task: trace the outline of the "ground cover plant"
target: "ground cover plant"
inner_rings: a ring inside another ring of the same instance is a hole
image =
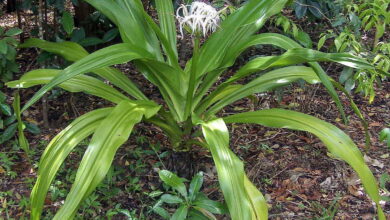
[[[226,123],[254,123],[271,127],[286,128],[311,132],[322,140],[332,155],[346,161],[358,173],[367,192],[377,205],[379,219],[385,218],[379,203],[378,187],[372,173],[365,164],[361,154],[350,138],[335,126],[308,115],[288,110],[272,109],[241,113],[222,118],[217,118],[219,112],[226,106],[254,93],[263,92],[303,79],[308,83],[323,83],[343,114],[343,108],[330,79],[316,61],[337,62],[350,67],[372,69],[371,65],[363,60],[348,54],[328,54],[309,49],[302,48],[298,43],[282,35],[269,33],[256,34],[269,17],[277,13],[283,8],[286,0],[264,1],[252,0],[220,22],[218,12],[208,5],[200,2],[194,2],[189,9],[183,5],[177,16],[181,29],[189,31],[193,42],[193,55],[183,68],[178,59],[176,29],[173,6],[170,1],[155,1],[159,19],[159,27],[144,10],[141,1],[132,1],[120,0],[110,2],[94,0],[86,1],[108,17],[117,25],[124,43],[113,45],[90,54],[79,45],[72,42],[53,43],[36,39],[29,40],[21,47],[37,47],[50,52],[60,54],[66,59],[75,62],[63,70],[45,69],[34,70],[23,75],[19,80],[7,83],[8,87],[23,88],[45,84],[23,108],[25,110],[56,85],[72,92],[83,92],[100,97],[112,102],[115,106],[92,111],[75,120],[49,143],[39,163],[38,179],[31,194],[31,219],[39,219],[41,214],[45,197],[57,171],[67,156],[78,143],[92,135],[91,141],[82,160],[73,185],[62,208],[56,214],[55,219],[69,219],[75,215],[79,206],[104,178],[108,171],[118,148],[128,139],[135,124],[143,121],[151,123],[161,128],[168,136],[174,151],[190,151],[193,145],[198,145],[210,150],[217,169],[220,185],[232,219],[267,219],[267,205],[263,197],[246,176],[244,172],[243,162],[229,149],[229,135]],[[230,78],[211,91],[212,87],[234,62],[243,51],[255,45],[273,45],[286,50],[282,55],[258,57],[245,64]],[[132,61],[139,71],[152,83],[157,86],[166,103],[160,105],[146,97],[131,80],[118,70],[108,66]],[[259,72],[263,73],[245,85],[236,84],[238,80]],[[110,82],[115,88],[103,83],[102,78]],[[190,207],[183,206],[182,211],[187,212]],[[127,94],[120,93],[119,88]]]

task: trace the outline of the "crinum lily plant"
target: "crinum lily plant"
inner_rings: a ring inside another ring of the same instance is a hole
[[[246,176],[243,162],[230,150],[227,123],[252,123],[275,128],[286,128],[313,133],[322,141],[332,155],[347,162],[358,174],[367,193],[376,204],[379,219],[385,218],[379,203],[379,194],[376,180],[363,159],[361,153],[351,139],[337,127],[306,114],[282,109],[270,109],[241,113],[219,119],[218,114],[224,107],[253,94],[267,91],[302,79],[308,83],[323,83],[344,117],[341,103],[333,86],[332,81],[317,62],[322,61],[339,63],[354,68],[372,68],[366,61],[348,54],[330,54],[304,48],[288,37],[272,33],[256,34],[269,17],[281,11],[287,0],[251,0],[220,22],[217,11],[201,2],[194,2],[192,7],[183,6],[175,12],[171,0],[156,0],[158,19],[157,23],[146,13],[140,0],[85,0],[107,16],[118,28],[123,42],[101,49],[90,54],[78,44],[71,42],[54,43],[32,38],[22,47],[36,47],[62,56],[73,63],[63,70],[49,69],[38,69],[27,73],[18,80],[6,84],[14,88],[26,88],[37,85],[44,85],[25,105],[22,110],[26,110],[52,88],[57,86],[72,92],[82,92],[100,97],[114,103],[114,107],[101,108],[85,114],[76,119],[50,142],[40,160],[37,180],[31,194],[31,219],[40,219],[46,194],[59,168],[71,151],[83,140],[92,137],[78,169],[74,183],[63,205],[53,219],[70,219],[74,217],[81,202],[90,195],[107,174],[118,148],[127,141],[135,124],[143,121],[160,127],[169,138],[173,151],[186,151],[196,144],[209,149],[215,163],[219,181],[231,218],[236,220],[257,219],[267,219],[267,204],[261,193]],[[215,86],[217,82],[243,51],[257,45],[273,45],[286,51],[279,56],[260,56],[249,61],[235,72],[233,76]],[[166,104],[160,105],[150,99],[122,72],[109,66],[131,62],[145,78],[158,88]],[[180,26],[190,31],[193,44],[193,54],[184,67],[178,63],[176,17]],[[238,84],[237,81],[259,72],[256,78],[245,84]],[[206,37],[204,43],[200,43],[200,37]],[[203,133],[195,132],[200,128]]]

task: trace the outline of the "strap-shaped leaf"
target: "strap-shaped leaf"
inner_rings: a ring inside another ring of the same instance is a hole
[[[139,122],[146,113],[150,114],[158,111],[159,107],[150,108],[146,108],[127,101],[123,101],[115,107],[111,113],[102,121],[96,130],[89,145],[87,150],[84,155],[77,172],[75,181],[66,199],[65,203],[57,213],[54,219],[68,219],[74,216],[80,203],[89,195],[104,178],[110,167],[117,150],[129,137],[134,125]]]
[[[61,42],[56,42],[56,43],[43,40],[35,38],[31,38],[27,40],[26,41],[26,42],[18,46],[21,48],[36,47],[48,52],[60,55],[66,59],[66,60],[74,62],[80,59],[81,59],[89,54],[82,46],[74,42],[67,42],[69,41]]]
[[[161,0],[157,0],[155,1],[157,10],[160,23],[160,27],[163,34],[167,40],[169,42],[167,46],[170,46],[175,56],[175,60],[177,64],[177,47],[176,49],[177,41],[177,37],[175,19],[174,10],[173,6],[172,1]]]
[[[85,75],[79,75],[68,80],[58,85],[60,87],[68,91],[73,92],[83,92],[100,97],[107,100],[115,103],[119,103],[124,100],[130,99],[115,89],[107,85],[101,81],[93,77]],[[27,88],[38,85],[47,84],[61,72],[61,70],[51,69],[37,69],[29,72],[23,75],[19,80],[9,82],[5,85],[12,88]]]
[[[147,63],[137,62],[137,67],[141,70],[148,80],[149,80],[158,87],[164,99],[172,113],[177,121],[183,121],[184,116],[184,107],[183,103],[185,102],[183,94],[186,87],[186,85],[182,83],[182,71],[172,67],[167,64],[155,61],[150,61]]]
[[[226,53],[231,49],[232,45],[238,44],[240,42],[245,40],[259,29],[270,16],[279,12],[287,1],[285,0],[251,0],[232,14],[222,22],[218,31],[212,34],[201,49],[200,52],[199,61],[197,67],[197,77],[199,77],[206,73],[219,68],[222,63],[223,59],[234,59],[237,58],[233,56],[225,57]]]
[[[325,62],[337,62],[350,67],[359,68],[372,68],[372,66],[365,61],[359,58],[346,53],[326,53],[304,48],[294,48],[286,50],[288,51],[279,56],[269,56],[256,58],[250,61],[238,70],[233,76],[223,83],[214,91],[208,95],[206,99],[202,101],[202,106],[206,102],[210,102],[210,100],[219,95],[229,85],[236,81],[253,73],[275,67],[279,67],[303,63],[324,61]],[[206,94],[207,90],[215,83],[218,78],[218,71],[214,77],[212,72],[205,77],[202,83],[201,88],[197,96],[202,97]],[[266,44],[266,41],[258,41],[256,40],[246,46],[251,46],[256,43]],[[316,68],[319,72],[318,66]]]
[[[133,51],[134,48],[128,44],[117,44],[97,51],[81,59],[69,66],[58,74],[52,81],[41,88],[26,104],[21,111],[27,110],[26,109],[40,99],[44,94],[55,86],[70,79],[75,76],[97,69],[108,66],[122,63],[137,59],[148,58],[143,55]]]
[[[56,42],[56,43],[34,38],[29,39],[23,44],[19,47],[27,48],[25,47],[36,47],[48,52],[54,53],[63,57],[67,60],[73,62],[77,61],[85,57],[89,54],[83,47],[76,43],[72,42]],[[93,70],[94,73],[107,80],[111,82],[112,84],[126,92],[130,95],[137,99],[144,100],[148,100],[146,96],[142,93],[132,81],[127,78],[123,73],[116,69],[108,67]]]
[[[373,68],[368,63],[361,59],[349,54],[345,53],[324,53],[319,51],[303,48],[294,48],[286,51],[283,55],[279,56],[275,56],[259,57],[254,59],[250,61],[241,68],[239,70],[236,74],[227,81],[229,83],[237,81],[237,80],[247,76],[252,73],[274,67],[284,66],[297,64],[311,62],[336,62],[348,66],[355,68]]]
[[[360,178],[367,193],[377,205],[379,219],[385,219],[383,212],[379,203],[380,198],[377,184],[375,178],[366,164],[360,152],[352,140],[342,131],[335,126],[309,115],[289,110],[275,109],[271,109],[265,110],[237,114],[224,118],[225,123],[254,123],[270,127],[281,128],[287,128],[295,130],[307,131],[317,136],[326,146],[331,153],[345,161],[356,171]]]
[[[255,93],[264,92],[274,88],[289,84],[297,80],[302,79],[311,84],[320,82],[313,69],[309,67],[299,66],[292,66],[274,70],[267,73],[255,79],[233,92],[227,95],[210,108],[207,112],[208,115],[212,115],[216,113],[220,110],[225,106],[234,102],[240,99]],[[199,109],[200,113],[204,109]]]
[[[255,214],[256,214],[258,220],[259,219],[268,219],[268,206],[266,201],[264,197],[248,178],[249,177],[245,176],[244,183],[247,193],[251,201],[252,209]]]
[[[202,123],[202,130],[210,150],[217,169],[219,182],[232,218],[233,220],[250,219],[263,219],[263,217],[267,217],[267,213],[258,213],[258,210],[267,210],[266,202],[262,203],[258,201],[265,201],[261,198],[255,197],[261,192],[253,193],[254,188],[249,184],[244,182],[248,181],[244,171],[243,163],[239,159],[229,148],[229,136],[227,128],[223,120],[221,119],[217,119],[206,123]],[[251,196],[247,195],[252,192]],[[260,205],[262,207],[254,207]]]
[[[139,0],[131,0],[133,1],[125,0],[107,1],[95,0],[85,0],[90,4],[105,15],[112,21],[116,24],[120,32],[122,39],[125,43],[129,43],[134,46],[139,45],[145,50],[151,53],[156,60],[162,61],[163,59],[160,49],[160,45],[156,36],[154,32],[146,22],[143,18],[143,14],[144,10],[142,4]]]
[[[18,92],[16,92],[15,95],[13,105],[14,113],[16,117],[18,126],[18,138],[19,144],[23,150],[27,153],[29,152],[29,144],[26,138],[25,137],[24,132],[25,126],[21,118],[20,101],[20,96]]]
[[[229,95],[230,95],[242,87],[244,85],[236,84],[234,85],[228,85],[218,91],[218,93],[211,93],[204,101],[199,107],[199,112],[202,112],[202,110],[205,106],[207,109],[207,107],[212,105],[217,102]]]
[[[51,184],[58,170],[71,151],[83,140],[93,133],[102,121],[112,110],[112,108],[106,108],[92,111],[78,118],[67,127],[54,137],[45,150],[40,160],[38,172],[38,178],[31,193],[31,219],[35,220],[39,220],[41,215],[42,210],[46,195]]]
[[[281,48],[286,50],[296,48],[301,48],[303,47],[290,38],[280,34],[268,33],[260,34],[252,37],[251,39],[239,46],[243,50],[251,46],[256,45],[264,44],[273,45]],[[315,62],[310,62],[309,64],[315,71],[336,104],[344,121],[346,122],[348,121],[345,115],[345,111],[336,91],[333,86],[329,78],[329,77],[319,64]]]

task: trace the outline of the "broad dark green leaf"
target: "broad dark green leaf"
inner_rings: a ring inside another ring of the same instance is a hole
[[[187,192],[183,179],[180,178],[175,174],[167,170],[163,170],[159,171],[159,176],[162,181],[166,184],[179,192],[182,196],[186,198],[187,196]]]
[[[208,198],[202,193],[200,193],[196,198],[196,199],[193,204],[193,205],[206,210],[214,214],[224,214],[228,213],[225,206],[219,202],[218,202],[211,200]]]
[[[185,220],[187,216],[188,212],[188,207],[185,205],[181,205],[172,216],[171,219],[172,220]]]
[[[71,13],[67,11],[64,11],[61,20],[62,26],[65,31],[68,35],[71,35],[73,31],[74,27],[74,22],[73,17]]]
[[[165,194],[163,195],[162,195],[160,199],[162,200],[160,201],[162,201],[169,204],[174,204],[183,203],[183,199],[180,198],[180,197],[169,194]]]
[[[8,47],[6,41],[4,39],[0,39],[0,54],[5,54],[7,53],[7,49]]]
[[[24,123],[26,127],[25,129],[27,129],[25,130],[33,134],[40,134],[41,132],[41,131],[37,125],[33,123],[28,122],[24,122]]]
[[[195,175],[191,181],[189,189],[189,198],[191,201],[194,200],[196,196],[199,192],[201,187],[202,187],[203,181],[203,174],[204,173],[200,172],[199,173]]]
[[[11,37],[11,36],[15,36],[21,34],[23,31],[21,29],[17,28],[12,28],[5,32],[5,35]]]
[[[6,97],[5,92],[4,94],[1,90],[0,92],[0,103],[4,103],[6,99]]]
[[[171,219],[171,217],[167,211],[163,208],[159,206],[155,206],[152,208],[153,212],[154,212],[161,216],[164,219]]]
[[[83,39],[78,42],[79,44],[85,47],[92,46],[94,46],[105,42],[105,41],[99,38],[95,37],[88,37],[84,39]]]
[[[6,126],[7,126],[11,124],[17,120],[17,117],[15,115],[15,114],[11,116],[6,118],[3,123],[5,127]]]
[[[11,116],[12,115],[12,111],[11,107],[7,104],[3,103],[0,103],[0,112],[5,115],[7,116]]]
[[[15,133],[17,130],[17,123],[13,124],[7,127],[0,135],[0,144],[2,144],[9,140],[13,137],[14,137]]]
[[[117,28],[114,28],[105,33],[102,39],[104,42],[108,42],[114,39],[118,36],[119,32]]]

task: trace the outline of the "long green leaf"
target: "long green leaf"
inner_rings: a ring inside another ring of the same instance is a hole
[[[131,0],[133,1],[125,0],[110,1],[92,0],[85,0],[90,4],[105,15],[112,21],[116,24],[118,28],[123,41],[132,45],[135,46],[139,45],[145,50],[151,53],[156,60],[162,61],[163,57],[160,50],[160,45],[156,36],[154,32],[143,18],[143,14],[144,10],[142,7],[142,3],[138,0]]]
[[[35,38],[31,38],[27,40],[26,41],[26,42],[18,46],[22,48],[36,47],[48,52],[60,55],[66,59],[67,60],[74,62],[83,58],[89,54],[82,46],[74,42],[67,42],[69,41],[61,42],[56,42],[56,43],[43,40]]]
[[[157,0],[155,1],[157,10],[160,23],[160,26],[162,33],[165,37],[169,43],[165,46],[169,46],[172,48],[170,49],[173,53],[175,59],[171,58],[171,63],[172,65],[174,61],[177,65],[177,61],[178,57],[176,45],[177,45],[177,39],[175,19],[174,10],[173,6],[172,1],[161,0]],[[157,35],[159,34],[155,31]]]
[[[26,104],[21,111],[27,110],[26,109],[38,100],[48,91],[59,84],[73,77],[90,71],[96,69],[112,65],[127,62],[136,59],[143,59],[148,58],[136,52],[132,51],[133,47],[127,44],[119,44],[110,46],[95,52],[85,57],[69,66],[58,74],[52,81],[41,88]]]
[[[265,110],[243,113],[234,115],[224,118],[225,123],[254,123],[270,127],[281,128],[286,128],[310,132],[317,136],[326,146],[332,154],[345,161],[356,171],[360,178],[367,193],[377,205],[379,219],[385,219],[383,212],[379,203],[380,198],[377,184],[375,178],[368,167],[365,163],[362,155],[352,140],[343,132],[335,126],[314,117],[293,111],[278,109],[268,109],[270,110]]]
[[[345,88],[338,82],[333,79],[330,79],[334,86],[338,89],[344,93],[344,94],[348,99],[350,103],[350,105],[355,114],[357,115],[361,122],[364,128],[365,134],[365,141],[366,149],[369,149],[371,144],[370,135],[368,127],[368,124],[366,120],[361,112],[359,108],[354,101],[353,98]]]
[[[182,120],[183,116],[184,107],[182,104],[184,101],[182,95],[187,91],[187,83],[183,83],[185,80],[183,71],[177,68],[172,67],[167,64],[151,59],[151,55],[141,48],[133,46],[129,44],[118,44],[117,46],[121,45],[130,52],[133,51],[139,53],[139,56],[145,58],[138,66],[148,79],[154,84],[158,86],[168,105],[172,112],[178,112],[177,115],[178,120]],[[122,89],[135,98],[143,100],[147,100],[143,93],[121,72],[113,68],[104,67],[106,68],[91,69],[91,71],[108,80],[118,87]],[[66,57],[72,57],[72,50],[63,50],[60,43],[59,49],[56,49],[56,43],[47,42],[37,39],[35,39],[25,46],[33,46],[35,45],[43,49],[60,55]],[[83,57],[83,61],[74,59],[69,61],[78,61],[72,65],[77,65],[76,63],[85,62],[85,60],[93,55],[88,55],[82,47],[74,43],[72,48],[74,53],[78,54],[78,58]],[[119,51],[112,51],[115,53],[119,53]],[[109,51],[106,47],[104,50]],[[98,51],[92,54],[100,52]],[[92,62],[91,65],[95,65]],[[67,69],[72,67],[69,66]]]
[[[230,55],[226,55],[229,50],[229,54],[233,46],[246,39],[260,28],[270,16],[279,12],[287,1],[285,0],[251,0],[232,14],[221,23],[218,31],[212,34],[201,49],[199,57],[200,57],[197,68],[197,77],[199,77],[206,73],[221,67],[220,65],[224,66],[227,61],[223,62],[224,59],[230,60],[237,58]]]
[[[80,203],[89,195],[104,178],[110,167],[117,150],[122,144],[126,142],[135,124],[141,121],[143,115],[153,115],[158,111],[159,107],[153,107],[146,108],[127,101],[123,101],[115,107],[111,113],[104,119],[96,130],[89,145],[87,150],[84,155],[77,172],[75,181],[65,201],[65,203],[58,212],[54,219],[68,219],[74,216]]]
[[[29,144],[26,138],[25,137],[24,132],[25,126],[21,118],[20,101],[20,96],[18,92],[16,92],[15,95],[13,104],[14,112],[15,115],[17,119],[18,127],[18,138],[19,144],[23,150],[27,153],[29,152]]]
[[[264,197],[248,178],[249,177],[245,176],[244,183],[246,190],[251,202],[253,212],[254,212],[257,217],[257,219],[268,219],[268,206],[266,201]]]
[[[106,109],[101,109],[90,112],[78,118],[67,127],[54,137],[45,150],[40,160],[38,174],[38,178],[31,193],[31,219],[35,220],[39,220],[41,215],[42,210],[46,195],[51,184],[58,170],[71,151],[83,140],[93,133],[102,121],[112,110],[112,108],[104,108]]]
[[[309,62],[325,61],[328,62],[337,62],[349,66],[357,68],[372,68],[368,63],[361,59],[346,53],[324,53],[317,51],[309,49],[303,48],[292,48],[294,49],[289,49],[283,54],[279,56],[270,56],[260,57],[253,59],[246,64],[237,71],[233,76],[223,83],[217,87],[217,89],[207,96],[207,98],[203,100],[201,105],[206,105],[203,103],[208,103],[226,89],[226,87],[240,79],[250,75],[250,74],[275,67],[279,67]],[[208,89],[215,83],[218,78],[219,74],[218,73],[214,76],[211,75],[214,73],[209,73],[205,78],[202,83],[201,87],[202,87],[197,95],[198,96],[198,100],[205,95]],[[265,42],[261,41],[255,43],[259,43],[265,44]],[[247,46],[252,46],[253,42],[252,44],[247,44]]]
[[[48,52],[54,53],[63,57],[67,60],[73,62],[77,61],[89,55],[89,54],[83,47],[76,43],[72,42],[56,42],[56,43],[34,38],[29,39],[23,44],[20,47],[24,48],[29,47],[36,47]],[[133,82],[126,77],[123,73],[116,69],[108,67],[93,70],[93,72],[105,79],[111,82],[112,84],[128,93],[130,95],[137,99],[144,100],[148,100],[145,95],[141,92]]]
[[[311,84],[320,82],[313,69],[309,67],[299,66],[291,66],[288,67],[277,69],[269,72],[253,80],[247,84],[236,90],[232,93],[228,94],[215,104],[207,111],[207,115],[212,115],[216,113],[220,110],[225,106],[254,93],[264,92],[274,88],[289,84],[297,80],[302,79]],[[198,114],[202,113],[203,109],[199,109]]]
[[[293,40],[285,36],[280,34],[270,33],[264,33],[266,34],[261,34],[253,36],[245,42],[237,45],[238,51],[242,51],[252,46],[257,45],[265,45],[263,44],[273,45],[282,48],[286,50],[297,48],[301,48],[303,47]],[[316,72],[321,81],[324,85],[335,102],[345,122],[348,122],[341,102],[336,91],[333,86],[328,76],[318,63],[314,62],[310,62],[309,64]],[[345,65],[347,64],[354,67],[359,68],[372,68],[368,63],[361,59],[357,58],[351,58],[347,61],[341,62]]]
[[[79,75],[68,80],[58,85],[60,87],[68,91],[73,92],[83,92],[100,97],[107,100],[115,103],[119,103],[124,100],[130,99],[115,89],[107,85],[101,81],[93,77],[85,75]],[[7,86],[13,88],[27,88],[38,85],[47,84],[61,72],[61,70],[51,69],[37,69],[29,72],[23,75],[19,80],[13,81],[6,83]]]
[[[246,183],[247,178],[244,172],[244,168],[243,164],[233,152],[229,148],[229,134],[226,125],[222,119],[217,119],[202,124],[202,130],[210,150],[217,169],[219,182],[232,218],[233,220],[250,219],[264,219],[261,217],[267,216],[267,213],[258,214],[257,209],[267,210],[266,202],[260,204],[260,198],[254,198],[255,194],[249,196],[248,194],[253,192],[253,188],[250,184]],[[257,205],[261,205],[263,207],[254,207]],[[257,191],[256,193],[261,193]]]
[[[181,83],[182,76],[181,71],[166,64],[158,62],[153,62],[151,61],[147,64],[139,62],[137,64],[138,69],[140,69],[146,77],[149,80],[158,87],[164,99],[172,113],[177,121],[184,121],[184,107],[183,103],[185,102],[183,94],[185,89],[186,85]]]
[[[252,73],[274,67],[291,65],[310,62],[337,62],[353,68],[372,68],[369,64],[358,58],[349,54],[345,53],[325,53],[309,49],[303,48],[294,48],[286,51],[283,55],[279,56],[258,57],[250,61],[241,68],[239,70],[236,74],[227,81],[228,83],[234,82]]]

